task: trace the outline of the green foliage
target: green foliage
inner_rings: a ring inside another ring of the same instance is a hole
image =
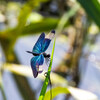
[[[33,78],[32,70],[30,66],[28,66],[17,64],[5,63],[3,67],[4,72],[5,71],[9,71],[14,74],[26,77],[30,77]],[[51,77],[52,84],[61,85],[67,85],[68,83],[66,79],[61,76],[57,74],[52,72],[50,75]],[[37,78],[38,78],[42,80],[46,79],[45,78],[43,71],[41,74],[39,74]]]
[[[80,89],[68,86],[56,86],[58,87],[54,87],[52,90],[52,99],[54,99],[57,95],[62,94],[71,94],[75,100],[97,100],[97,96],[90,92]],[[45,94],[44,100],[48,100],[49,97],[50,99],[50,90],[46,92],[48,93]]]
[[[32,23],[26,26],[25,27],[22,33],[22,35],[33,34],[33,32],[36,33],[45,31],[49,31],[56,28],[57,25],[59,20],[58,18],[43,18],[40,22],[34,23]]]
[[[95,22],[100,28],[100,5],[98,1],[99,0],[78,0],[87,13]]]
[[[75,99],[76,97],[76,100],[87,100],[87,96],[88,98],[88,100],[97,100],[96,94],[95,96],[94,94],[80,89],[68,86],[68,84],[67,80],[60,76],[52,72],[50,75],[51,77],[52,84],[56,85],[57,87],[52,88],[52,92],[53,96],[52,94],[53,98],[54,98],[58,95],[63,93],[66,94],[70,93]],[[3,69],[5,71],[10,71],[11,73],[15,73],[14,74],[23,76],[28,77],[32,77],[33,79],[32,71],[30,67],[28,66],[21,65],[15,64],[11,64],[5,63]],[[44,100],[48,100],[48,99],[50,96],[50,89],[49,92],[48,90],[46,94],[45,92]],[[44,80],[45,76],[44,77],[44,73],[42,73],[38,75],[38,78]]]
[[[55,38],[52,51],[50,63],[48,69],[47,75],[44,82],[40,95],[38,100],[44,100],[44,98],[46,91],[49,81],[50,74],[53,60],[54,51],[55,47],[55,43],[56,39]]]
[[[18,21],[18,23],[16,27],[12,29],[8,29],[1,32],[0,33],[0,41],[5,53],[6,57],[7,61],[15,62],[13,61],[15,60],[16,62],[16,58],[14,59],[9,60],[9,57],[7,57],[7,56],[11,54],[8,52],[12,51],[16,41],[20,36],[32,34],[45,31],[49,31],[56,28],[57,29],[57,33],[61,33],[64,28],[65,27],[70,24],[69,21],[70,18],[75,15],[75,14],[78,10],[80,7],[77,3],[67,12],[65,12],[61,18],[47,17],[48,18],[44,17],[41,20],[34,23],[29,23],[27,26],[27,20],[31,12],[37,8],[40,4],[41,2],[48,1],[46,0],[28,0],[23,6],[19,14]],[[48,100],[48,99],[50,96],[49,90],[46,94],[46,91],[49,81],[48,77],[51,76],[51,80],[55,80],[51,82],[56,85],[60,84],[62,86],[57,87],[52,89],[53,94],[53,98],[58,95],[62,93],[68,94],[69,93],[70,93],[76,98],[79,100],[81,100],[82,97],[77,96],[77,94],[81,93],[82,95],[86,93],[83,92],[78,90],[78,92],[76,92],[76,89],[70,88],[67,85],[67,80],[56,74],[52,73],[50,75],[52,64],[54,51],[55,45],[55,40],[54,42],[50,63],[48,70],[47,77],[46,77],[40,94],[39,99],[40,100],[44,100],[42,99]],[[100,5],[98,2],[98,0],[78,0],[84,8],[90,17],[96,22],[99,27],[100,25]],[[27,67],[21,67],[21,65],[17,66],[18,65],[8,64],[6,62],[4,70],[8,70],[13,73],[19,75],[21,75],[27,77],[32,77],[31,69]],[[1,81],[2,79],[1,74],[0,79],[0,86],[5,100],[6,98],[3,89],[3,85]],[[66,87],[62,87],[63,83],[65,86]],[[39,75],[39,78],[41,78],[41,75]],[[11,59],[13,57],[11,56],[10,56]],[[13,54],[14,56],[16,55],[14,54]],[[92,97],[92,95],[89,96]],[[44,79],[43,77],[42,79]],[[86,100],[85,98],[84,100]]]
[[[63,87],[59,87],[61,86],[57,87],[56,87],[52,89],[52,99],[54,99],[57,95],[62,94],[69,94],[70,93],[68,89],[69,88]],[[48,91],[45,95],[44,100],[48,100],[49,97],[50,99],[50,91]]]
[[[22,36],[23,31],[26,25],[26,24],[28,17],[34,8],[35,9],[39,6],[41,2],[45,2],[48,0],[30,0],[23,5],[21,10],[20,11],[18,18],[18,23],[16,27],[12,29],[7,29],[5,30],[0,32],[0,40],[1,44],[3,47],[7,61],[13,62],[11,61],[15,60],[14,51],[13,53],[13,48],[15,44],[17,39],[21,36]],[[28,34],[27,32],[26,34]]]
[[[2,77],[2,73],[1,69],[2,67],[0,65],[0,89],[3,96],[3,99],[6,100],[6,98],[3,85]]]
[[[57,33],[61,33],[64,27],[70,18],[74,15],[75,15],[75,14],[78,10],[80,8],[79,4],[76,3],[69,11],[64,13],[64,14],[61,18],[58,24],[57,29],[56,27],[57,31],[56,29],[57,32]]]

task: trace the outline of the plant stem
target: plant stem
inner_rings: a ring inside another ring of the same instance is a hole
[[[49,81],[51,69],[52,65],[53,57],[55,45],[56,38],[54,41],[54,42],[52,51],[50,63],[48,69],[47,75],[44,82],[40,95],[38,100],[44,100],[44,98],[46,91]]]
[[[1,68],[0,71],[0,88],[3,98],[3,100],[7,100],[5,94],[3,86],[2,77]]]

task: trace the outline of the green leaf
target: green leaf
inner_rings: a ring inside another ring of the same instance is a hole
[[[74,16],[79,9],[80,7],[80,5],[76,3],[69,11],[64,13],[60,20],[56,29],[56,31],[58,34],[62,32],[63,29],[66,24],[67,22],[68,24],[68,20],[73,16]]]
[[[50,63],[48,69],[47,75],[44,82],[40,95],[38,100],[44,100],[44,98],[46,91],[49,81],[50,74],[53,60],[54,51],[55,47],[55,43],[56,39],[55,38],[52,51]]]
[[[16,64],[5,63],[3,67],[4,72],[5,71],[9,71],[15,74],[27,77],[33,77],[32,70],[30,66],[28,66]],[[51,76],[52,85],[53,84],[60,85],[64,85],[68,84],[67,80],[62,77],[59,75],[55,73],[51,72],[50,76]],[[45,75],[45,72],[41,72],[43,73],[39,74],[37,78],[44,80],[45,78],[44,73]]]
[[[3,82],[2,77],[3,79],[2,74],[2,66],[0,66],[0,90],[2,94],[3,98],[3,100],[7,100],[6,97],[4,89]]]
[[[100,5],[98,1],[99,0],[78,0],[87,13],[95,22],[100,28]]]
[[[88,91],[76,88],[68,86],[67,88],[72,96],[74,96],[72,97],[76,99],[74,100],[98,100],[96,95]]]
[[[20,12],[18,19],[18,24],[16,28],[15,27],[15,31],[14,35],[16,33],[17,36],[22,33],[23,30],[26,24],[28,16],[29,16],[33,9],[34,9],[38,6],[39,6],[41,2],[44,2],[48,0],[30,0],[26,3],[25,3]]]
[[[20,34],[19,37],[25,35],[33,34],[37,34],[39,32],[48,31],[52,31],[50,30],[55,29],[58,23],[59,19],[58,18],[54,18],[50,17],[52,18],[43,18],[38,22],[32,23],[23,27],[23,30],[20,31],[22,32],[18,34]],[[0,38],[4,38],[7,37],[5,38],[13,37],[12,33],[15,33],[16,29],[15,28],[13,29],[8,29],[1,32],[0,33]],[[65,24],[68,25],[68,22]]]
[[[52,89],[52,99],[54,99],[57,95],[62,94],[66,94],[70,93],[68,89],[66,87],[62,87],[58,86],[60,87],[56,87]],[[49,100],[50,96],[50,89],[45,95],[44,100]]]
[[[62,89],[60,90],[61,92],[57,94],[54,96],[59,95],[62,92],[62,93],[65,93],[62,91],[61,90],[63,90],[63,88],[66,88],[65,91],[66,91],[66,89],[70,92],[71,94],[76,100],[97,100],[97,96],[90,92],[80,89],[68,86],[68,83],[67,80],[60,76],[54,73],[53,72],[50,75],[51,76],[51,82],[52,82],[52,84],[53,84],[57,86],[57,85],[61,87],[61,86],[65,86],[65,87],[62,87]],[[19,75],[26,76],[26,77],[33,77],[33,75],[32,75],[32,70],[31,70],[31,67],[28,66],[24,66],[24,65],[18,65],[18,64],[8,64],[8,63],[4,64],[3,69],[4,71],[7,70],[15,74]],[[37,78],[44,80],[45,79],[44,73],[39,74]],[[48,93],[48,95],[50,95],[49,91],[47,93]],[[58,92],[58,90],[56,92]],[[45,95],[47,95],[46,93]],[[67,94],[67,92],[66,93]]]
[[[27,20],[28,20],[29,23],[35,23],[40,22],[43,18],[44,17],[40,14],[36,12],[34,12],[30,13],[30,14]]]
[[[22,33],[22,35],[28,34],[27,35],[29,34],[27,33],[32,34],[34,33],[32,32],[36,33],[46,31],[50,31],[51,29],[55,29],[58,23],[59,19],[57,18],[43,18],[40,22],[34,23],[29,24],[31,25],[25,26],[25,27]]]
[[[88,91],[87,91],[80,89],[68,86],[63,87],[59,86],[60,87],[56,87],[52,89],[52,99],[54,99],[57,95],[62,94],[69,94],[70,93],[73,97],[75,100],[97,100],[97,96],[94,94]],[[50,99],[50,90],[46,92],[48,93],[45,94],[44,100],[48,100],[49,97]]]

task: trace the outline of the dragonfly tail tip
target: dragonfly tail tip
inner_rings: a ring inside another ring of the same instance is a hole
[[[50,32],[53,33],[55,34],[55,30],[54,29]]]

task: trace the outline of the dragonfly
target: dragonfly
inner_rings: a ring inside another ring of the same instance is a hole
[[[39,70],[39,66],[42,65],[43,65],[44,61],[44,57],[46,59],[50,58],[50,54],[45,53],[45,52],[49,46],[52,39],[55,35],[55,30],[52,30],[49,34],[45,36],[45,35],[44,31],[39,37],[32,50],[32,53],[31,51],[27,51],[27,52],[32,54],[34,57],[31,58],[30,62],[33,74],[33,75],[35,79],[38,75],[38,73],[40,73],[44,70]]]

